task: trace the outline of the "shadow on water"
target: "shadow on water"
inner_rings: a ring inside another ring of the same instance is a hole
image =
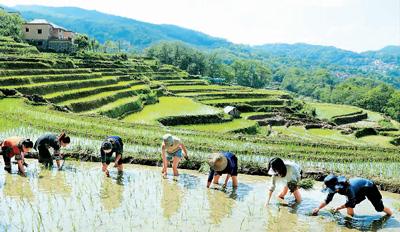
[[[180,185],[175,181],[171,181],[167,179],[162,179],[162,195],[160,205],[163,210],[163,214],[164,218],[169,219],[178,212],[181,207],[182,203],[182,199],[184,195],[183,187]]]
[[[400,223],[396,220],[395,219],[385,215],[386,216],[378,215],[355,215],[354,217],[344,216],[343,214],[339,213],[333,213],[332,215],[339,225],[351,229],[356,229],[362,231],[376,231],[380,229],[387,228],[399,228],[400,231]]]
[[[104,177],[102,181],[100,192],[100,196],[101,202],[103,206],[106,211],[110,212],[115,209],[120,207],[123,200],[123,193],[124,187],[122,183],[121,185],[121,182],[123,178],[123,174],[119,175],[118,175],[116,179],[112,178]]]
[[[384,228],[387,229],[391,228],[400,230],[400,222],[393,217],[378,215],[356,215],[352,217],[347,216],[339,212],[327,211],[321,211],[319,216],[330,221],[336,222],[340,226],[345,227],[349,229],[354,229],[362,231],[376,231]],[[300,204],[296,203],[293,196],[290,196],[286,198],[288,205],[277,204],[281,207],[287,207],[289,213],[297,215],[303,215],[312,217],[312,211],[319,202],[313,199],[305,197]]]
[[[251,186],[243,183],[239,183],[237,188],[234,188],[230,185],[229,185],[225,188],[221,187],[223,186],[218,185],[218,187],[214,187],[211,189],[215,190],[220,191],[224,193],[230,198],[234,200],[236,200],[243,201],[245,198],[253,189]]]
[[[197,176],[184,173],[179,175],[179,184],[183,185],[184,188],[189,189],[189,190],[198,188],[201,184],[200,178]]]

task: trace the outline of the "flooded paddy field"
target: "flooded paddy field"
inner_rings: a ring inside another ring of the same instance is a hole
[[[239,188],[235,191],[229,186],[225,190],[218,187],[206,189],[207,176],[196,171],[182,170],[178,181],[174,181],[171,175],[166,179],[161,178],[161,168],[136,165],[125,165],[125,171],[120,175],[114,168],[109,179],[102,174],[99,163],[91,163],[67,161],[63,171],[54,170],[41,170],[36,160],[29,160],[28,177],[24,178],[15,174],[11,175],[3,172],[3,166],[0,166],[0,231],[153,231],[157,230],[170,231],[377,231],[400,231],[400,195],[382,192],[385,204],[394,210],[394,217],[388,218],[376,212],[367,199],[355,208],[356,216],[352,218],[345,217],[344,212],[332,214],[328,209],[344,204],[345,198],[338,195],[326,209],[321,211],[319,216],[311,216],[311,211],[325,198],[325,194],[320,191],[321,187],[320,183],[316,183],[313,190],[307,191],[302,190],[303,201],[300,205],[282,206],[275,201],[268,207],[264,206],[269,185],[269,177],[239,175]],[[293,197],[289,195],[286,200],[291,201]]]

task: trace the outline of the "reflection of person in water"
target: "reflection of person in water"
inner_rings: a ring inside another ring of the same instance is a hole
[[[71,186],[66,183],[66,177],[64,172],[52,172],[52,170],[46,170],[46,169],[41,171],[38,181],[38,186],[41,191],[52,194],[56,194],[65,195],[65,196],[70,195],[72,191]]]
[[[226,195],[226,193],[222,191],[207,191],[207,195],[209,204],[210,215],[210,219],[213,224],[220,224],[225,217],[229,216],[232,212],[232,210],[235,205],[235,200]]]
[[[29,179],[25,178],[20,177],[22,176],[5,175],[5,181],[4,185],[3,190],[4,195],[7,196],[15,198],[25,199],[30,200],[28,201],[34,200],[34,195],[31,188],[30,184]]]
[[[183,192],[181,188],[176,182],[172,183],[171,183],[167,180],[163,180],[162,183],[163,193],[162,191],[161,206],[162,210],[163,208],[163,213],[164,217],[168,219],[178,212],[182,204],[181,199],[183,196]]]
[[[110,178],[103,178],[103,180],[100,192],[102,205],[104,206],[105,210],[109,212],[117,208],[121,205],[123,198],[123,193],[124,187],[122,183],[122,173],[123,172],[119,173],[116,181]]]
[[[382,200],[382,196],[377,187],[372,181],[367,179],[361,178],[352,178],[348,180],[343,176],[328,175],[324,180],[324,183],[326,187],[323,191],[328,193],[326,200],[320,204],[318,208],[314,209],[313,214],[318,214],[319,210],[323,208],[332,201],[335,194],[338,193],[347,197],[347,202],[339,207],[335,208],[335,212],[346,208],[349,215],[352,216],[354,215],[354,209],[356,205],[360,203],[367,198],[372,204],[377,212],[385,212],[389,217],[393,214],[390,208],[385,207]]]

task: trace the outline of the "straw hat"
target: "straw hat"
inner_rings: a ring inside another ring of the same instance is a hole
[[[210,167],[216,171],[222,171],[227,167],[227,163],[228,163],[227,159],[223,154],[219,153],[214,153],[210,155],[209,155],[208,159],[208,163],[210,166]]]

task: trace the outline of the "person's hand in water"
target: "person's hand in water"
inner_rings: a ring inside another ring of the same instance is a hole
[[[320,209],[319,208],[315,208],[312,212],[313,217],[314,216],[318,215]]]

